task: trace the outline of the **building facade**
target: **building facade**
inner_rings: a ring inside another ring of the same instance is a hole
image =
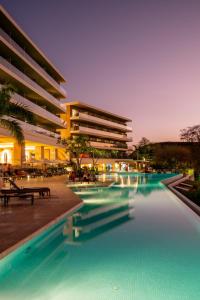
[[[66,110],[66,114],[62,114],[62,118],[66,121],[67,125],[66,130],[62,130],[62,137],[71,137],[79,135],[86,135],[89,139],[90,145],[95,148],[110,151],[114,151],[119,154],[119,158],[123,158],[129,149],[129,143],[133,141],[131,135],[132,131],[132,127],[130,126],[131,120],[128,118],[117,115],[112,113],[87,104],[77,101],[72,102],[68,102],[63,104],[63,106]],[[105,160],[107,164],[105,164],[102,159],[98,161],[101,163],[99,166],[102,170],[106,168],[106,165],[110,165],[110,168],[113,169],[114,160],[110,159]],[[89,158],[83,159],[83,164],[89,164],[91,163]],[[118,159],[117,163],[119,164],[122,160]]]
[[[10,84],[16,89],[16,93],[12,96],[12,101],[20,103],[26,106],[34,113],[36,121],[36,126],[18,120],[23,129],[25,137],[25,146],[18,145],[14,138],[11,136],[7,130],[0,128],[0,163],[10,163],[14,165],[19,165],[33,161],[54,160],[66,160],[64,148],[57,143],[60,134],[57,130],[66,128],[66,122],[60,118],[60,114],[65,114],[65,107],[61,106],[60,99],[66,98],[66,93],[61,85],[65,80],[63,76],[26,34],[16,23],[10,15],[0,5],[0,84]]]

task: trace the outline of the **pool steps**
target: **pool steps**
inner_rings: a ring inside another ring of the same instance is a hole
[[[173,178],[167,179],[162,181],[162,183],[166,185],[169,189],[170,190],[186,205],[191,209],[199,216],[200,216],[200,207],[193,202],[179,191],[180,190],[175,189],[176,186],[182,183],[190,178],[190,176],[189,175],[185,176],[184,177],[181,173],[180,175],[172,177]]]

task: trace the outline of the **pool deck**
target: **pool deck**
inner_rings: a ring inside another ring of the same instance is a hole
[[[56,176],[58,177],[42,178],[16,181],[18,185],[23,187],[46,186],[51,189],[51,197],[40,198],[36,196],[34,205],[32,207],[29,200],[11,200],[8,207],[4,207],[0,203],[0,260],[21,245],[32,238],[36,235],[55,223],[66,215],[71,211],[81,206],[82,205],[82,201],[77,195],[72,192],[70,188],[66,186],[66,176]]]

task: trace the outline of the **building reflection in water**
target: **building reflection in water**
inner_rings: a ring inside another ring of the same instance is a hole
[[[66,243],[71,244],[75,244],[79,245],[83,242],[96,237],[120,225],[133,219],[133,213],[134,209],[133,205],[133,201],[128,200],[120,201],[113,202],[104,200],[104,205],[103,203],[99,204],[93,202],[92,204],[85,203],[82,209],[71,216],[67,218],[67,220],[63,228],[63,234],[66,238]]]
[[[107,176],[109,179],[113,178],[113,183],[111,187],[93,188],[78,188],[73,190],[84,200],[84,206],[77,212],[68,218],[63,230],[63,234],[66,238],[66,243],[78,245],[87,240],[94,238],[103,233],[133,219],[133,202],[136,194],[141,194],[145,196],[152,192],[163,188],[163,186],[160,182],[160,178],[149,174],[128,175],[126,176],[117,174]],[[106,180],[106,175],[104,175],[104,180]]]

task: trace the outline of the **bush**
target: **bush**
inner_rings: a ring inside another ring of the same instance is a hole
[[[185,193],[186,196],[195,203],[199,206],[200,206],[200,184],[199,182],[195,182],[192,189],[190,191],[186,192]]]

